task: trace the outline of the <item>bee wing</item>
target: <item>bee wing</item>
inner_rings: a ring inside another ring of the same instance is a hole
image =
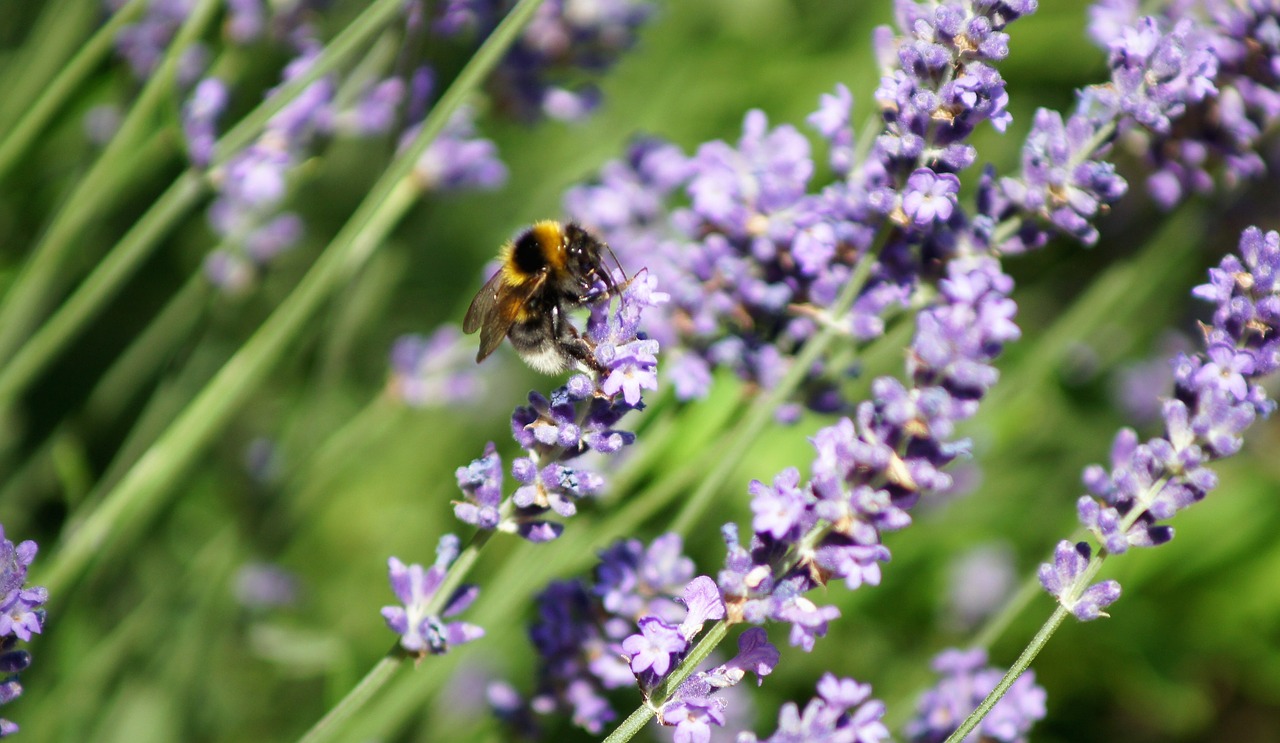
[[[497,348],[506,336],[521,309],[545,282],[545,275],[541,275],[518,286],[503,285],[502,271],[498,271],[484,286],[473,300],[464,319],[463,332],[470,333],[480,330],[480,345],[476,359],[477,363],[481,362]]]
[[[495,313],[497,306],[497,299],[502,281],[502,271],[498,270],[491,276],[475,296],[466,313],[463,323],[463,331],[467,334],[473,333],[486,323],[486,319]]]

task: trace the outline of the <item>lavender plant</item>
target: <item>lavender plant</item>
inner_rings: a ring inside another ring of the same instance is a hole
[[[1041,718],[1075,739],[1115,738],[1109,699],[1137,711],[1148,737],[1213,737],[1226,719],[1264,719],[1269,652],[1230,630],[1273,612],[1267,460],[1248,455],[1250,437],[1269,438],[1280,240],[1271,223],[1280,11],[1270,0],[1075,4],[1027,0],[903,0],[871,6],[764,2],[726,7],[631,0],[287,2],[252,0],[67,0],[15,9],[0,68],[10,100],[0,116],[0,521],[41,542],[0,543],[9,556],[0,634],[0,702],[36,738],[558,739],[571,734],[671,740],[1028,740]],[[593,353],[592,371],[531,381],[506,348],[476,367],[474,341],[453,328],[495,246],[531,220],[572,219],[607,241],[623,272],[566,318]],[[1061,656],[1098,656],[1122,637],[1150,667],[1116,669],[1115,694],[1082,695]],[[1109,466],[1087,466],[1074,529],[1067,487],[1121,423],[1105,381],[1126,366],[1125,408],[1147,414],[1114,436]],[[1134,699],[1135,682],[1191,669],[1211,642],[1217,676]],[[1204,346],[1153,363],[1141,349],[1200,316]],[[1006,544],[992,589],[971,548]],[[1190,578],[1200,573],[1247,599],[1224,604]],[[1068,617],[1111,620],[1053,634]],[[59,627],[41,638],[48,595]],[[1190,285],[1211,311],[1183,307]],[[1010,570],[1027,575],[1023,591],[1009,592]],[[1169,542],[1146,558],[1108,559]]]
[[[26,585],[28,569],[37,554],[37,544],[30,539],[16,545],[5,537],[3,527],[0,525],[0,672],[4,677],[0,682],[0,705],[10,704],[22,694],[23,688],[16,676],[31,666],[31,653],[17,647],[18,641],[31,642],[32,636],[43,632],[46,615],[43,607],[48,599],[48,592],[44,587]],[[6,737],[18,732],[19,726],[15,723],[0,717],[0,737]]]

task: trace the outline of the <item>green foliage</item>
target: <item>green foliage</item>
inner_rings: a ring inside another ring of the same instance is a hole
[[[386,582],[386,556],[427,563],[440,533],[466,531],[453,519],[454,470],[509,434],[508,411],[549,381],[521,371],[504,371],[488,402],[463,410],[406,410],[385,396],[387,350],[398,335],[459,321],[484,261],[520,224],[557,215],[564,188],[589,176],[639,132],[661,135],[692,151],[703,140],[736,139],[745,110],[762,107],[773,122],[800,123],[837,81],[855,91],[855,117],[869,114],[878,77],[869,43],[871,27],[888,20],[888,4],[782,0],[665,3],[637,46],[603,82],[604,107],[587,122],[529,127],[482,117],[512,175],[499,193],[420,199],[385,225],[390,231],[367,262],[333,280],[333,291],[275,338],[278,358],[256,374],[209,387],[297,286],[393,160],[387,142],[336,142],[309,165],[293,199],[308,223],[306,240],[245,297],[221,297],[200,283],[200,264],[215,242],[193,193],[117,293],[74,327],[0,403],[0,521],[11,539],[36,539],[41,546],[32,582],[43,583],[67,545],[121,482],[148,489],[150,501],[119,513],[86,552],[84,568],[59,573],[22,699],[2,710],[28,741],[290,740],[305,732],[375,664],[393,641],[377,611],[394,600]],[[919,511],[916,525],[887,541],[894,554],[881,587],[827,593],[844,614],[811,656],[791,651],[755,698],[756,730],[765,731],[783,700],[810,697],[815,678],[828,669],[872,683],[897,723],[910,713],[936,650],[973,641],[973,631],[950,623],[943,600],[948,568],[960,553],[982,544],[1008,544],[1024,578],[1072,528],[1081,466],[1106,460],[1111,433],[1125,422],[1108,394],[1119,368],[1155,354],[1167,328],[1195,333],[1188,291],[1239,233],[1242,217],[1275,197],[1272,183],[1163,216],[1137,194],[1101,224],[1106,248],[1090,251],[1065,243],[1010,263],[1025,336],[1000,363],[1002,383],[969,427],[982,479],[971,494]],[[1126,586],[1110,620],[1063,628],[1034,666],[1051,708],[1036,740],[1193,740],[1273,738],[1280,699],[1280,615],[1276,427],[1260,425],[1245,456],[1223,469],[1221,492],[1180,518],[1172,545],[1110,562],[1105,571]],[[707,400],[682,407],[666,399],[647,410],[654,437],[627,476],[641,496],[611,495],[573,519],[562,539],[546,547],[495,537],[470,574],[483,593],[466,618],[487,628],[485,640],[400,670],[341,733],[340,740],[500,740],[504,735],[462,684],[484,672],[529,685],[534,661],[525,633],[532,595],[550,579],[581,574],[612,538],[660,534],[696,484],[689,475],[713,462],[747,392],[725,377]],[[177,92],[163,82],[120,151],[95,149],[82,135],[85,112],[103,101],[140,107],[139,87],[114,60],[93,66],[0,178],[0,289],[18,321],[0,331],[0,381],[33,335],[184,176]],[[1038,14],[1017,25],[1005,73],[1016,123],[1008,134],[981,133],[981,157],[1008,167],[1036,106],[1067,107],[1072,89],[1101,76],[1103,54],[1084,44],[1081,4],[1046,0]],[[10,99],[0,114],[2,138],[96,29],[98,0],[24,4],[0,34],[0,74]],[[686,539],[701,572],[714,574],[724,557],[719,524],[747,520],[746,485],[812,458],[805,438],[826,421],[811,416],[761,435]],[[250,562],[275,562],[298,576],[297,605],[265,612],[246,608],[233,595],[237,571]],[[138,468],[164,431],[210,389],[202,444],[158,472]],[[992,644],[993,663],[1009,662],[1054,607],[1039,593]],[[220,61],[256,90],[273,83],[281,59],[245,54]],[[245,472],[245,449],[259,437],[274,443],[277,465],[264,481]],[[40,282],[27,281],[59,219],[76,222]],[[887,342],[868,354],[868,368],[899,364],[900,347]],[[366,3],[337,2],[334,18],[353,19]],[[633,690],[616,695],[620,711],[636,706]]]

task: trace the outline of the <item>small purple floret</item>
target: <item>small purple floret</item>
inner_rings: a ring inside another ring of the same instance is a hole
[[[420,564],[406,565],[394,557],[388,558],[389,574],[392,590],[403,605],[383,607],[382,613],[388,627],[401,636],[400,644],[405,651],[420,655],[445,653],[452,647],[484,636],[483,628],[463,622],[444,622],[442,618],[453,616],[467,609],[478,596],[479,588],[469,585],[460,586],[435,613],[429,613],[428,609],[445,578],[449,567],[457,556],[460,543],[454,535],[442,536],[438,545],[436,562],[429,568],[424,569]]]

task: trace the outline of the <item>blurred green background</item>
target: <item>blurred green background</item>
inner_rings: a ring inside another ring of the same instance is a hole
[[[52,600],[21,700],[3,709],[27,741],[289,740],[301,734],[353,685],[393,642],[377,611],[393,601],[386,579],[386,557],[428,563],[441,532],[467,533],[451,516],[455,468],[478,456],[488,439],[510,453],[508,413],[531,390],[551,387],[501,351],[486,402],[468,408],[407,410],[385,396],[388,349],[396,336],[458,321],[497,245],[530,220],[557,215],[564,188],[589,177],[636,133],[658,134],[691,151],[703,140],[737,139],[745,110],[761,107],[773,123],[802,124],[821,94],[843,81],[855,94],[855,122],[868,115],[878,77],[869,43],[871,28],[890,19],[890,3],[833,3],[820,0],[720,0],[663,4],[636,46],[603,81],[604,107],[585,123],[523,125],[482,118],[512,177],[495,193],[434,197],[419,203],[367,266],[319,316],[154,519],[134,524],[100,552],[88,576]],[[826,669],[872,683],[897,731],[931,678],[927,659],[945,647],[967,645],[975,634],[947,610],[948,577],[957,559],[982,545],[1006,548],[1021,582],[1073,528],[1081,467],[1106,460],[1112,434],[1126,420],[1113,401],[1114,382],[1125,367],[1160,354],[1168,328],[1192,336],[1202,311],[1187,294],[1248,223],[1275,229],[1275,180],[1163,214],[1144,199],[1140,163],[1121,159],[1132,186],[1093,250],[1064,242],[1006,264],[1017,280],[1023,338],[1001,361],[1002,383],[966,431],[976,442],[972,493],[920,508],[913,528],[891,535],[883,585],[852,593],[835,584],[817,601],[837,604],[844,614],[811,656],[785,647],[785,630],[771,628],[784,660],[762,689],[749,688],[752,730],[769,733],[782,700],[807,698]],[[1256,425],[1244,455],[1220,467],[1222,487],[1178,520],[1174,543],[1109,562],[1104,572],[1125,586],[1109,620],[1064,626],[1033,667],[1050,700],[1034,740],[1280,740],[1280,519],[1277,427]],[[179,342],[161,350],[157,372],[130,378],[102,416],[85,407],[103,375],[198,267],[214,241],[202,214],[194,213],[2,422],[0,518],[10,539],[40,542],[33,581],[96,486],[113,481],[282,300],[374,181],[389,154],[387,142],[336,141],[314,160],[292,201],[307,219],[307,239],[245,297],[212,297],[196,310]],[[618,528],[647,541],[662,532],[675,506],[641,522],[618,524],[617,500],[575,516],[561,541],[541,547],[495,538],[471,576],[483,592],[465,618],[487,627],[484,640],[402,670],[340,740],[502,740],[503,732],[486,716],[476,679],[495,674],[529,690],[533,659],[525,634],[531,595],[550,579],[581,574]],[[1105,55],[1084,39],[1084,4],[1045,0],[1036,15],[1012,25],[1011,57],[1002,65],[1015,124],[1004,137],[984,128],[977,140],[981,160],[1012,170],[1035,107],[1068,108],[1076,87],[1105,79]],[[95,104],[126,101],[134,85],[119,63],[100,70],[0,189],[0,290],[12,282],[33,239],[94,152],[83,136],[83,116]],[[702,572],[715,574],[723,558],[719,524],[749,521],[745,485],[812,459],[806,437],[828,421],[809,416],[760,440],[686,544]],[[184,166],[171,117],[119,205],[87,229],[59,290],[72,286]],[[640,483],[672,470],[702,446],[742,399],[737,383],[721,378],[711,398],[679,410]],[[293,606],[257,611],[236,601],[236,572],[258,562],[277,564],[296,575],[299,597]],[[992,647],[993,663],[1008,664],[1053,608],[1039,593]],[[14,19],[0,30],[2,80],[21,81],[22,46],[38,7],[8,7]],[[245,79],[272,81],[282,59],[263,58],[244,68]],[[253,442],[270,442],[266,476],[245,466]],[[871,355],[890,371],[902,360],[900,348],[885,344]],[[623,716],[637,704],[634,693],[619,693],[615,707]],[[97,2],[62,3],[93,20]],[[337,3],[334,19],[347,18],[360,3]],[[565,724],[552,739],[584,737]]]

